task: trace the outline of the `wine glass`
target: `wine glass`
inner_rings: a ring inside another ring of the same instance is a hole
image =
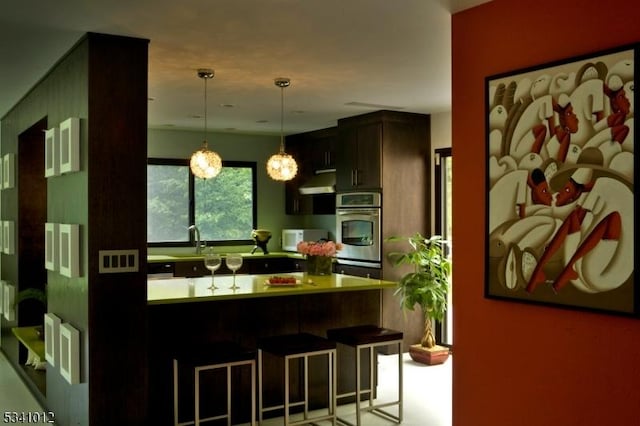
[[[242,266],[243,260],[242,256],[239,254],[228,254],[226,257],[226,264],[229,269],[233,272],[233,284],[230,288],[234,290],[240,287],[236,285],[236,271]]]
[[[213,290],[219,288],[214,285],[214,272],[219,269],[222,263],[221,256],[218,254],[213,252],[213,250],[208,250],[204,255],[204,264],[207,269],[211,271],[211,286],[207,288]]]

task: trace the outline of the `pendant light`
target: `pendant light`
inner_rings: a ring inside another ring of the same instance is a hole
[[[201,148],[193,153],[190,160],[190,168],[192,172],[196,177],[204,179],[209,179],[218,175],[222,168],[222,161],[220,156],[215,152],[208,149],[207,134],[207,81],[215,76],[213,69],[198,69],[197,76],[204,80],[204,140]]]
[[[281,87],[281,125],[280,148],[279,153],[272,155],[267,162],[266,167],[268,175],[273,179],[279,181],[287,181],[293,179],[297,172],[298,167],[294,158],[290,155],[285,153],[284,148],[284,132],[283,128],[284,116],[284,89],[290,85],[290,79],[286,78],[276,78],[274,81],[276,86]]]

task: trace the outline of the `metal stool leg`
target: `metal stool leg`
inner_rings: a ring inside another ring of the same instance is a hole
[[[178,426],[178,369],[178,363],[176,359],[173,359],[173,392],[174,414],[174,426]]]

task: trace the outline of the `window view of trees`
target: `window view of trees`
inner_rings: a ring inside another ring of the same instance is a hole
[[[148,244],[166,243],[174,245],[190,244],[189,226],[194,224],[199,228],[201,241],[206,241],[210,243],[250,240],[252,230],[255,226],[256,206],[256,163],[248,162],[224,162],[222,171],[216,178],[207,180],[195,179],[189,170],[187,160],[168,160],[150,159],[147,168],[147,190]]]
[[[222,171],[216,178],[207,180],[195,179],[195,223],[199,228],[202,240],[209,241],[236,240],[246,240],[251,238],[251,232],[254,228],[253,211],[254,202],[253,183],[253,169],[245,167],[223,167]]]
[[[185,165],[160,165],[148,164],[147,172],[147,242],[188,242],[189,212],[189,167]]]

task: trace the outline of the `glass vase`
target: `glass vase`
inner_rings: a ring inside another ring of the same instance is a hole
[[[332,267],[333,261],[332,257],[327,256],[323,256],[307,255],[307,274],[312,275],[331,275],[332,271]]]

